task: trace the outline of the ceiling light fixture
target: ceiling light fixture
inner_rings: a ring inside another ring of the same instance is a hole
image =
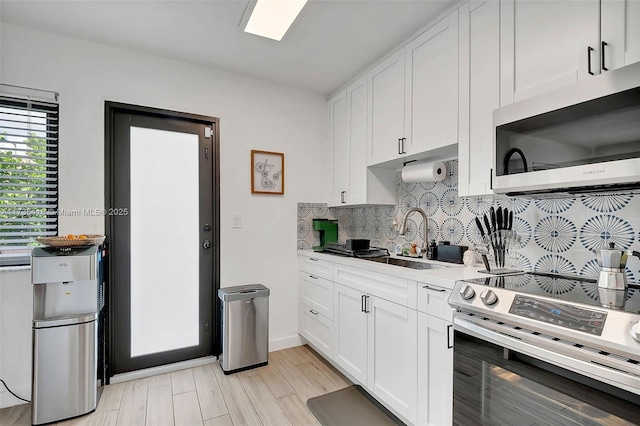
[[[243,31],[278,41],[280,41],[286,33],[307,2],[307,0],[257,0],[250,17]]]

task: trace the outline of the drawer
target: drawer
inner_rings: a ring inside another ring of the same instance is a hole
[[[377,273],[362,269],[341,265],[336,265],[334,281],[355,289],[416,310],[416,282],[394,276]]]
[[[311,308],[300,302],[299,307],[299,334],[304,338],[318,351],[330,358],[332,357],[333,343],[333,321]]]
[[[448,303],[448,300],[452,290],[442,287],[427,283],[418,282],[418,311],[449,321],[452,321],[452,314],[453,310]]]
[[[315,257],[299,256],[299,270],[328,280],[333,280],[333,263],[329,261],[319,259]]]
[[[300,271],[299,274],[299,284],[300,282],[299,292],[300,302],[305,304],[310,308],[329,318],[333,318],[333,282],[315,275]]]

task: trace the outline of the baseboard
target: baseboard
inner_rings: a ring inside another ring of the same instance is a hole
[[[22,404],[25,404],[26,402],[12,396],[4,387],[0,382],[0,409]],[[17,387],[12,387],[11,390],[21,397],[30,400],[31,398],[31,385],[27,386]],[[11,386],[10,382],[7,384]]]
[[[304,344],[301,338],[298,334],[293,335],[277,339],[269,340],[269,352],[272,352],[293,347],[300,346]]]
[[[136,371],[118,374],[114,375],[110,380],[110,384],[114,384],[139,379],[186,369],[217,362],[217,357],[213,356],[205,357],[169,364]]]

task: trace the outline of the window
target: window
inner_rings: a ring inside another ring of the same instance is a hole
[[[45,92],[0,85],[0,265],[29,265],[31,248],[37,244],[36,236],[57,236],[58,216],[58,112],[57,95]]]

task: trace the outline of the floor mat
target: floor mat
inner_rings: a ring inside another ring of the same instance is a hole
[[[312,398],[307,401],[307,406],[320,422],[324,426],[356,426],[360,425],[367,426],[387,426],[404,425],[404,423],[380,404],[357,384],[328,394]]]

